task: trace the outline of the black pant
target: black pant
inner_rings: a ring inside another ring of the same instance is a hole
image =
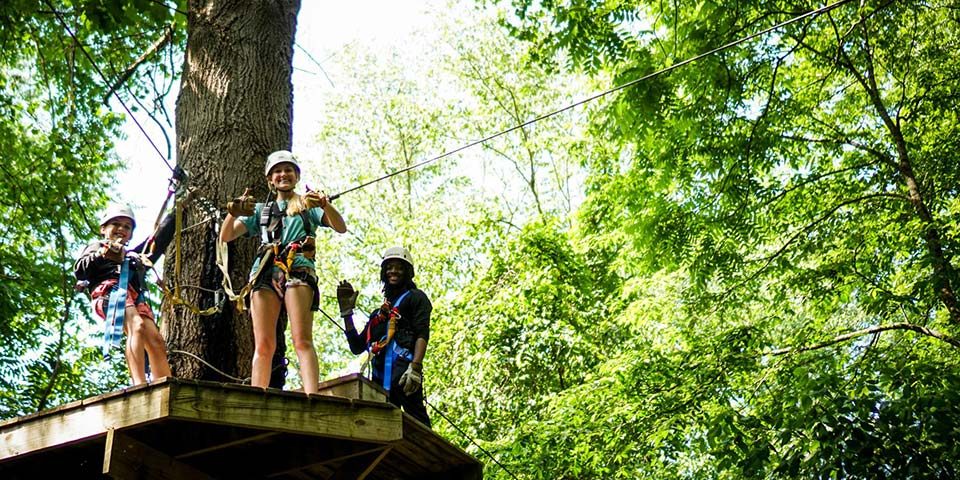
[[[409,395],[405,394],[402,387],[399,383],[401,376],[407,369],[410,362],[403,358],[398,357],[393,361],[391,376],[391,387],[389,393],[389,399],[391,403],[399,407],[425,425],[432,429],[430,420],[427,412],[425,406],[422,387],[415,392]],[[383,363],[376,362],[380,364],[375,366],[378,370],[375,375],[378,379],[373,380],[382,386],[383,371],[384,367]]]
[[[426,410],[424,400],[422,387],[409,396],[405,394],[401,386],[397,384],[392,386],[390,392],[390,402],[399,407],[429,428],[432,428],[430,419]]]
[[[287,324],[287,317],[284,310],[282,311],[277,321],[276,340],[276,347],[271,364],[271,371],[269,387],[281,389],[284,387],[287,374],[287,360],[285,357],[286,344],[285,339],[285,332]]]

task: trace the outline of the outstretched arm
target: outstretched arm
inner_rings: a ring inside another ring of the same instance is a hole
[[[330,201],[329,196],[324,193],[309,190],[305,195],[307,205],[312,207],[317,206],[321,208],[323,212],[321,220],[323,224],[328,226],[338,233],[345,233],[347,229],[345,222],[341,215]]]
[[[341,215],[332,203],[327,203],[327,206],[323,208],[324,212],[324,221],[335,231],[339,233],[345,233],[347,229],[345,222]]]
[[[247,228],[243,221],[229,213],[228,213],[221,226],[219,237],[220,241],[228,243],[239,237],[247,232]]]

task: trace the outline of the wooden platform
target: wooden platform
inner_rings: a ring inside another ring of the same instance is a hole
[[[190,479],[198,478],[349,479],[482,479],[481,463],[387,402],[384,390],[356,374],[322,383],[320,396],[230,384],[169,379],[67,404],[51,410],[0,422],[0,479],[81,478]]]

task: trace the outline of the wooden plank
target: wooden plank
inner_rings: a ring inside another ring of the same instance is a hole
[[[386,443],[402,439],[402,412],[389,404],[350,400],[316,395],[306,396],[302,394],[284,395],[267,394],[257,389],[226,390],[205,388],[188,385],[174,385],[171,393],[170,418],[205,422],[251,428],[322,436],[335,438]]]
[[[0,430],[0,461],[20,455],[82,440],[105,434],[109,428],[121,428],[159,419],[166,415],[166,406],[169,396],[169,385],[152,389],[142,389],[124,396],[119,396],[92,403],[72,404],[72,408],[61,410],[12,425],[7,426]]]
[[[387,396],[386,391],[379,386],[364,377],[358,373],[355,373],[323,382],[318,387],[318,392],[323,395],[328,395],[339,396],[349,398],[383,402],[387,402]]]
[[[294,474],[298,472],[302,473],[309,469],[314,469],[321,466],[326,466],[342,462],[359,457],[368,457],[373,454],[390,450],[390,445],[355,451],[348,453],[336,452],[321,461],[298,465],[294,468],[285,469],[268,473],[263,476],[266,478],[282,477]],[[328,450],[323,453],[331,453]]]
[[[103,464],[103,473],[111,478],[122,479],[159,480],[208,480],[212,477],[161,452],[149,446],[113,429],[108,429]]]

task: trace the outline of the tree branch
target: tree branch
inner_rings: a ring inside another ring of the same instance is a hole
[[[764,355],[780,355],[810,351],[823,348],[864,335],[880,333],[880,332],[894,330],[906,330],[915,332],[938,339],[951,345],[956,348],[960,348],[960,340],[941,333],[932,329],[922,326],[903,322],[886,325],[876,326],[851,332],[837,336],[828,341],[817,344],[799,347],[784,348],[764,353]]]
[[[774,260],[784,254],[790,246],[802,235],[828,219],[842,207],[878,198],[893,198],[901,200],[905,200],[902,196],[888,193],[881,192],[865,195],[848,200],[840,202],[832,207],[825,213],[804,226],[800,229],[792,234],[789,239],[774,252],[770,255],[756,259],[748,260],[747,263],[764,262],[758,269],[751,273],[746,278],[724,291],[714,305],[719,306],[730,295],[736,290],[760,276],[770,265]]]
[[[144,63],[158,51],[168,44],[172,39],[174,28],[174,24],[172,23],[164,29],[163,35],[150,46],[147,50],[122,72],[114,83],[110,87],[102,99],[105,105],[118,88],[122,85],[134,74],[138,67]]]
[[[66,325],[70,318],[71,307],[75,294],[67,271],[61,271],[61,290],[63,301],[63,314],[60,319],[58,330],[58,339],[54,348],[56,353],[55,359],[51,361],[51,373],[46,385],[38,396],[37,411],[47,408],[48,402],[59,378],[63,364],[63,352],[65,340],[65,331]],[[65,242],[66,237],[63,233],[61,220],[57,219],[57,229],[60,234],[57,243],[57,248],[61,263],[68,260]]]
[[[786,140],[815,143],[838,145],[847,145],[869,154],[873,156],[883,163],[892,166],[896,169],[897,165],[894,160],[883,152],[875,148],[842,135],[837,138],[815,138],[785,134],[781,134],[780,138]],[[864,165],[872,165],[872,163]]]

